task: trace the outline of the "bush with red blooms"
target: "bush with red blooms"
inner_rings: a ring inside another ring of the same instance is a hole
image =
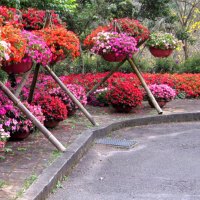
[[[39,30],[43,28],[44,28],[45,23],[45,19],[46,11],[44,10],[39,10],[32,8],[27,9],[29,10],[23,10],[22,13],[22,21],[25,30]],[[64,26],[59,18],[58,14],[57,14],[52,10],[50,11],[51,15],[52,24],[58,26]]]
[[[9,8],[5,6],[0,6],[0,25],[4,25],[3,26],[7,24],[14,25],[12,26],[18,27],[22,27],[22,23],[21,25],[19,22],[20,15],[15,8]]]
[[[66,119],[67,117],[67,112],[68,114],[65,104],[57,97],[53,97],[49,95],[40,95],[34,100],[34,104],[39,105],[40,105],[44,116],[45,116],[45,121],[53,120],[57,121],[61,121]]]
[[[140,105],[141,105],[143,99],[143,95],[139,88],[133,85],[130,81],[125,81],[119,80],[117,81],[112,83],[112,85],[110,85],[109,90],[107,93],[107,98],[109,103],[114,106],[125,107],[127,106],[132,108],[137,106]]]
[[[80,46],[80,42],[76,34],[71,31],[69,31],[63,27],[58,27],[54,26],[53,28],[46,28],[38,31],[34,31],[35,34],[38,35],[42,36],[45,41],[49,47],[53,55],[52,58],[53,62],[56,62],[63,59],[67,57],[69,57],[73,59],[79,56],[80,54],[80,50],[79,52]]]
[[[92,38],[97,37],[98,33],[103,32],[101,31],[110,32],[115,31],[124,33],[135,38],[139,46],[146,41],[149,37],[150,32],[149,32],[148,28],[147,28],[144,26],[137,20],[126,18],[119,18],[121,19],[116,19],[111,22],[108,26],[100,26],[95,29],[85,38],[84,43],[85,46],[90,49],[91,48],[94,46],[95,42]]]

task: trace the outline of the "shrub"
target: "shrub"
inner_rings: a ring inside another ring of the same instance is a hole
[[[149,88],[156,99],[164,100],[166,101],[170,101],[175,98],[176,94],[175,90],[171,88],[171,87],[166,84],[161,84],[159,85],[155,84],[151,84],[153,85],[149,85]]]
[[[53,97],[49,95],[41,95],[33,102],[35,103],[33,104],[40,105],[43,113],[45,117],[45,121],[49,121],[53,120],[57,121],[61,121],[67,118],[67,112],[68,114],[65,104],[57,97]]]
[[[196,54],[186,60],[185,63],[182,64],[181,72],[188,73],[200,73],[200,54]]]
[[[119,81],[113,82],[113,83],[110,87],[108,92],[107,95],[108,102],[112,105],[123,106],[135,107],[141,104],[141,103],[143,99],[143,95],[141,91],[129,81],[123,81],[117,80]]]
[[[75,105],[75,104],[66,92],[61,88],[54,88],[50,90],[49,93],[52,96],[57,97],[66,105],[68,112],[69,116],[70,115],[72,114],[74,110],[78,109],[77,105]],[[75,84],[66,84],[66,86],[70,91],[82,105],[86,105],[87,103],[87,99],[86,95],[85,90],[82,86]]]
[[[173,58],[163,58],[159,59],[156,59],[155,64],[155,65],[152,70],[153,70],[154,73],[173,73],[178,71],[179,70],[179,66]]]

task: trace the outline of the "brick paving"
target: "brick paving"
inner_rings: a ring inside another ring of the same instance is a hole
[[[39,174],[57,158],[60,154],[47,140],[41,133],[38,132],[33,134],[25,140],[20,142],[7,142],[7,148],[8,152],[1,154],[0,163],[0,200],[12,200],[17,198],[25,187],[24,183],[31,183],[30,179],[34,177],[36,178]],[[79,134],[83,131],[93,126],[91,124],[85,117],[82,113],[78,112],[75,116],[68,119],[61,123],[59,126],[52,130],[52,132],[66,147],[76,139]],[[158,115],[155,109],[150,108],[148,104],[145,101],[142,106],[136,109],[132,112],[128,114],[119,113],[115,113],[114,109],[107,107],[105,108],[88,106],[87,109],[92,114],[99,125],[103,125],[109,123],[122,119],[139,117],[147,115]],[[196,112],[200,111],[200,100],[175,100],[168,103],[164,109],[164,114],[187,112]]]

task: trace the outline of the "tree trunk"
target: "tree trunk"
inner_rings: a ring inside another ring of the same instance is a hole
[[[183,42],[184,46],[183,47],[185,60],[187,60],[189,56],[188,49],[188,44],[187,40],[184,40]]]

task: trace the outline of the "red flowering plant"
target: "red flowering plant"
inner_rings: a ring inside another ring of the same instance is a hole
[[[116,30],[117,31],[126,33],[126,34],[135,38],[139,46],[145,42],[149,37],[150,33],[147,27],[144,26],[137,20],[132,19],[128,18],[122,18],[118,19],[114,19],[110,24],[110,28],[111,26],[112,30]]]
[[[133,83],[129,81],[123,81],[119,79],[118,80],[112,83],[113,84],[109,86],[110,88],[107,94],[108,101],[113,107],[118,109],[121,112],[125,112],[130,109],[139,105],[140,105],[143,99],[143,95],[139,88],[133,85]]]
[[[19,21],[20,15],[20,11],[19,11],[14,8],[9,8],[5,6],[0,6],[0,24],[3,25],[9,24],[15,26],[13,27],[17,27],[22,28],[23,26]]]
[[[42,10],[38,10],[33,8],[29,8],[28,10],[23,10],[22,13],[22,21],[25,30],[39,30],[43,28],[44,28],[45,23],[45,19],[46,11]],[[56,12],[52,10],[50,11],[51,17],[52,22],[51,23],[57,26],[62,26],[64,25],[60,19],[59,18],[58,14],[54,13]]]
[[[45,121],[61,121],[66,119],[67,117],[67,113],[68,113],[65,105],[58,97],[54,97],[46,94],[42,95],[38,95],[37,99],[36,97],[33,103],[37,105],[40,105],[43,113],[45,117]]]
[[[37,31],[35,31],[35,34],[42,36],[49,47],[52,53],[52,62],[53,64],[58,61],[67,58],[65,57],[69,57],[73,59],[79,56],[80,54],[79,50],[80,44],[78,37],[71,31],[69,31],[63,27],[57,27],[55,26],[51,28],[50,27]]]
[[[60,88],[54,88],[50,90],[49,93],[51,96],[55,96],[59,97],[66,106],[68,111],[68,115],[70,116],[74,114],[74,112],[78,109],[77,105],[76,105],[65,91],[64,91]],[[87,103],[87,99],[86,95],[85,90],[82,86],[75,84],[66,84],[66,86],[70,91],[82,105],[86,105]]]

